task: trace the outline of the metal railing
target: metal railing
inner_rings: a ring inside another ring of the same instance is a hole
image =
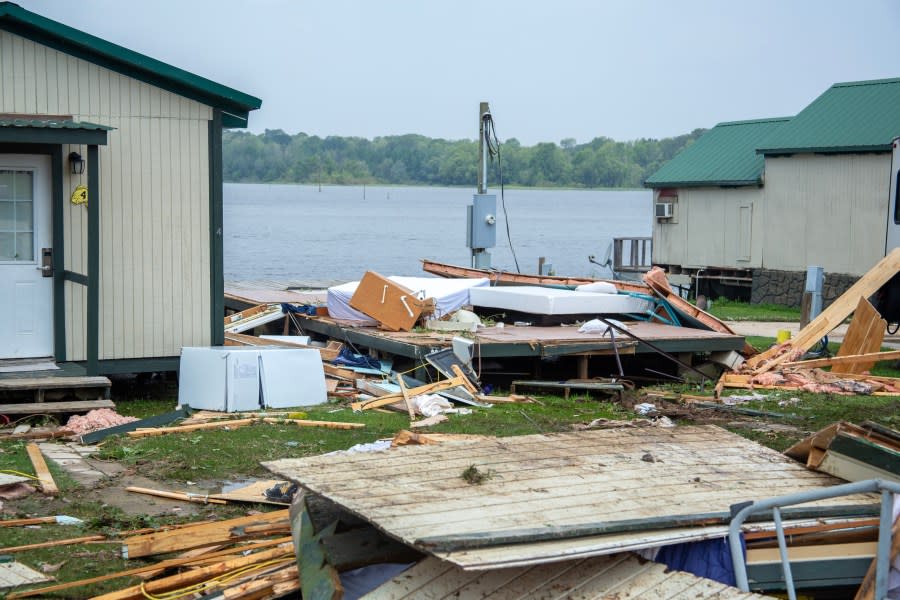
[[[613,270],[617,272],[647,272],[651,267],[652,237],[630,237],[628,238],[613,238]]]
[[[746,592],[750,591],[746,565],[741,542],[741,531],[743,523],[751,514],[772,510],[780,553],[783,575],[789,599],[796,600],[796,594],[781,517],[781,507],[853,494],[881,492],[881,506],[876,561],[875,594],[876,600],[886,598],[888,581],[892,526],[892,511],[893,505],[892,494],[900,494],[900,484],[889,481],[875,479],[841,485],[828,488],[787,495],[751,503],[740,510],[732,519],[729,526],[729,544],[734,568],[737,587]]]

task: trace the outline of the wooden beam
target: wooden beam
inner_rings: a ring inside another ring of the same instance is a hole
[[[833,357],[783,363],[782,367],[787,368],[802,368],[833,367],[850,365],[856,363],[873,363],[888,360],[900,359],[900,350],[891,350],[893,351],[878,352],[853,355],[837,356]],[[847,374],[858,374],[847,370]]]
[[[113,400],[100,399],[89,401],[62,401],[8,404],[0,404],[0,414],[11,415],[51,414],[70,413],[85,413],[91,410],[102,408],[116,409]]]
[[[460,374],[455,378],[406,389],[407,395],[411,398],[421,394],[438,392],[455,387],[464,386],[468,389],[475,389],[465,376]],[[354,411],[371,409],[393,404],[396,402],[405,400],[403,393],[391,393],[370,401],[350,403]],[[453,365],[458,369],[460,367]]]
[[[197,494],[182,492],[171,492],[163,490],[158,490],[134,486],[130,486],[125,488],[128,492],[144,494],[176,500],[179,500],[204,504],[217,504],[224,505],[228,503],[225,500],[210,498],[208,494]]]
[[[229,428],[236,428],[252,424],[258,420],[254,418],[249,418],[245,419],[233,419],[201,424],[180,426],[145,429],[138,430],[127,433],[128,437],[137,438],[156,436],[171,433],[181,433],[202,430]]]
[[[297,419],[265,418],[261,421],[271,424],[292,424],[303,427],[317,427],[335,429],[357,429],[366,428],[364,423],[320,421]]]
[[[48,468],[43,456],[37,444],[33,442],[29,442],[26,446],[26,450],[34,468],[42,490],[44,494],[54,496],[58,495],[59,491]]]
[[[411,422],[415,420],[415,411],[412,404],[411,400],[402,375],[398,375],[397,379],[405,405]]]

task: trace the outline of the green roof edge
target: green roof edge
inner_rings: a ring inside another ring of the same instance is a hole
[[[756,150],[757,154],[771,155],[811,153],[825,154],[887,152],[892,149],[892,144],[887,144],[856,146],[832,146],[810,147],[784,148],[780,147],[770,148],[759,148]]]
[[[0,28],[101,66],[200,102],[223,110],[229,118],[222,124],[231,127],[245,127],[249,111],[260,108],[263,100],[126,48],[29,11],[11,2],[0,2]],[[10,27],[15,23],[19,28]]]
[[[757,178],[750,180],[730,180],[708,181],[678,181],[652,182],[648,179],[643,184],[644,187],[653,189],[675,187],[742,187],[755,185],[759,185],[763,182],[761,178]]]

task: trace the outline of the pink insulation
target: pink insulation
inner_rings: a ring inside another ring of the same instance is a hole
[[[138,420],[137,418],[120,415],[110,408],[93,409],[83,416],[79,415],[71,416],[66,425],[66,428],[72,430],[74,434],[79,435],[94,431],[132,422]]]

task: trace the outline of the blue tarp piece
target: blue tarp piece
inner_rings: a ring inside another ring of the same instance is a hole
[[[332,362],[336,365],[343,366],[364,368],[377,370],[380,373],[381,366],[380,361],[369,356],[355,353],[345,346],[344,346],[337,357]]]
[[[292,313],[302,314],[310,316],[315,316],[317,307],[313,305],[297,305],[286,303],[281,303],[282,310],[285,314]]]
[[[732,586],[736,585],[735,575],[727,537],[723,538],[677,544],[663,547],[656,556],[655,561],[666,565],[671,569],[688,572],[697,576],[708,578]],[[746,558],[746,549],[742,536],[742,553]]]

